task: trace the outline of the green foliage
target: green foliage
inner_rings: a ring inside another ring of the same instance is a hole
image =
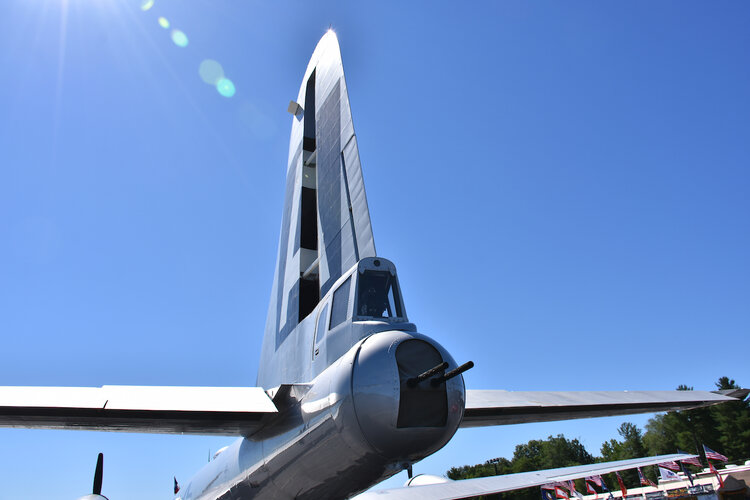
[[[489,461],[479,464],[471,466],[453,467],[446,474],[448,478],[453,480],[492,476],[497,475],[509,474],[513,472],[511,461],[504,458],[498,458],[493,461]],[[488,495],[477,497],[478,499],[483,500],[509,498],[521,498],[512,496],[513,491],[509,493],[496,495]],[[532,497],[523,497],[527,499]]]
[[[717,448],[708,443],[705,444],[714,450],[719,450],[731,460],[750,459],[750,403],[746,400],[718,405],[712,408],[718,436]],[[739,389],[738,385],[727,377],[721,377],[716,385],[719,390],[732,389]]]
[[[495,466],[498,475],[577,465],[594,463],[594,458],[577,439],[569,440],[562,435],[549,436],[546,440],[532,440],[527,443],[516,446],[512,460],[499,459],[497,463],[488,462],[471,466],[453,467],[447,473],[447,477],[454,480],[490,476],[495,475]],[[497,495],[477,497],[483,499],[539,500],[539,488],[527,488]],[[584,487],[583,482],[579,480],[576,485],[580,492]]]
[[[604,443],[601,448],[602,457],[602,461],[612,461],[636,458],[646,456],[646,450],[644,445],[642,432],[637,426],[629,422],[625,422],[618,428],[618,432],[623,440],[619,441],[612,439]],[[634,486],[640,484],[636,470],[624,470],[620,474],[627,487]],[[617,484],[616,479],[614,474],[610,474],[610,483]]]
[[[629,422],[625,422],[618,428],[618,432],[624,441],[618,441],[612,439],[602,445],[601,452],[605,461],[620,460],[643,457],[645,453],[645,448],[643,442],[643,436],[641,430],[636,426]]]
[[[728,457],[730,461],[747,460],[750,456],[750,408],[747,401],[738,401],[704,408],[658,415],[648,421],[643,441],[648,455],[675,453],[679,449],[691,453],[700,454],[705,464],[702,444],[721,452]],[[731,379],[722,376],[715,385],[720,390],[737,389],[740,387]],[[677,390],[693,390],[681,385]]]
[[[446,474],[448,478],[453,480],[492,476],[512,473],[511,462],[504,458],[500,458],[497,463],[492,463],[488,461],[484,463],[471,466],[467,465],[459,467],[452,467]]]
[[[456,480],[594,463],[594,461],[611,461],[674,453],[679,449],[701,455],[705,464],[701,443],[726,455],[730,461],[750,460],[750,402],[739,401],[697,409],[656,415],[647,422],[645,435],[635,424],[626,421],[617,429],[621,440],[611,439],[601,446],[601,457],[594,458],[577,439],[569,440],[562,435],[550,436],[545,440],[532,440],[525,444],[516,445],[512,460],[503,458],[471,466],[453,467],[447,473],[448,478]],[[483,499],[539,500],[539,488],[528,488],[496,495],[477,497]],[[627,470],[619,472],[627,488],[640,486],[636,470]],[[720,390],[739,389],[735,381],[722,376],[715,385]],[[653,467],[642,469],[648,478],[655,481],[657,475]],[[618,489],[614,473],[606,481],[610,489]],[[582,480],[575,482],[579,492],[586,488]],[[686,385],[680,385],[677,390],[694,390]]]
[[[568,440],[561,434],[555,437],[549,436],[547,440],[532,440],[525,444],[516,446],[512,462],[512,472],[521,472],[594,463],[594,457],[588,453],[578,439]]]

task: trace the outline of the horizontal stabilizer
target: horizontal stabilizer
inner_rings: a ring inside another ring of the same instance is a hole
[[[599,475],[629,469],[667,462],[687,459],[696,456],[685,454],[672,454],[651,457],[560,468],[505,475],[462,480],[419,486],[414,486],[383,490],[368,491],[353,498],[356,500],[451,500],[493,494],[525,488],[539,486],[550,483],[568,481],[594,475]]]
[[[467,390],[467,401],[461,428],[553,421],[583,418],[649,413],[689,409],[716,404],[736,399],[724,395],[705,391],[591,391],[569,392],[514,392],[499,390]]]
[[[222,435],[238,436],[250,434],[256,430],[262,416],[278,412],[275,405],[262,388],[230,387],[125,386],[81,387],[19,387],[0,387],[0,427],[91,430],[177,434]]]

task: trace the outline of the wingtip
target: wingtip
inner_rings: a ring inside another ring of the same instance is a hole
[[[731,389],[712,391],[713,392],[720,395],[729,397],[734,398],[740,400],[744,400],[750,393],[750,389],[744,388],[738,389]]]

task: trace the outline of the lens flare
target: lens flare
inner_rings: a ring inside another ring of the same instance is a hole
[[[180,30],[176,29],[172,31],[171,37],[174,43],[179,47],[186,47],[188,44],[188,38],[185,33]]]
[[[152,8],[154,4],[154,0],[142,0],[141,3],[141,9],[142,11],[146,11]]]
[[[216,60],[207,59],[202,61],[199,68],[199,73],[202,80],[209,85],[216,85],[224,76],[224,72],[222,66]]]
[[[232,81],[226,78],[222,78],[217,82],[216,87],[220,95],[228,98],[232,97],[236,91],[235,87]]]
[[[164,17],[159,17],[158,20],[159,25],[163,28],[167,30],[170,26],[170,24],[168,20]]]

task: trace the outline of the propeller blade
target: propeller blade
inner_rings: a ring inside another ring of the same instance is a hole
[[[93,485],[93,495],[101,495],[103,475],[103,453],[99,453],[97,460]]]

